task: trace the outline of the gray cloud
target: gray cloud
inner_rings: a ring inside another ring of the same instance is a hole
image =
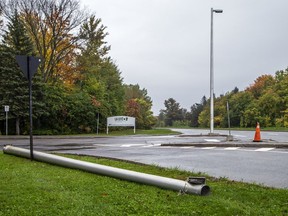
[[[158,115],[159,110],[164,108],[164,100],[172,97],[183,107],[189,110],[191,105],[200,101],[203,95],[209,96],[210,21],[210,7],[224,9],[224,14],[214,14],[214,48],[215,92],[217,96],[232,90],[236,86],[241,90],[252,84],[257,77],[263,74],[273,74],[278,70],[285,69],[288,65],[287,57],[288,43],[288,0],[232,0],[207,1],[195,0],[155,0],[151,1],[143,0],[81,0],[82,4],[87,6],[91,11],[95,12],[97,17],[101,18],[109,33],[107,40],[112,47],[110,54],[119,66],[126,84],[139,84],[142,88],[146,88],[153,101],[153,112]]]

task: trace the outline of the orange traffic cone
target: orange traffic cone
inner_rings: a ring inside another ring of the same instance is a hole
[[[253,142],[262,142],[260,132],[260,125],[258,121],[257,124],[254,138]]]

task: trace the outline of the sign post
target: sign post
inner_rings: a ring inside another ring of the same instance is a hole
[[[233,136],[231,134],[230,117],[229,108],[229,103],[227,100],[227,117],[228,123],[229,135],[227,137],[227,141],[233,141]]]
[[[4,106],[4,110],[6,113],[6,137],[8,134],[8,118],[9,106],[7,105]]]
[[[230,118],[229,107],[229,103],[227,100],[227,114],[228,126],[229,132],[229,136],[231,136],[231,132],[230,123]]]
[[[97,136],[99,132],[99,111],[97,114]]]
[[[28,80],[29,84],[29,110],[30,128],[29,132],[30,136],[30,157],[32,161],[33,159],[33,128],[32,109],[32,80],[33,76],[37,70],[38,67],[41,61],[41,58],[30,56],[21,55],[17,55],[16,58],[16,60],[22,71],[24,75]]]

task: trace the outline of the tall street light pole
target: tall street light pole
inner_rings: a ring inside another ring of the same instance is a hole
[[[210,134],[213,134],[214,132],[214,80],[213,55],[213,13],[222,13],[223,11],[224,10],[216,9],[211,8],[211,31],[210,48]]]

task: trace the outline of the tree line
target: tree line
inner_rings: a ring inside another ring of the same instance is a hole
[[[217,97],[214,96],[214,121],[215,127],[223,128],[228,127],[227,102],[228,103],[230,120],[231,127],[255,127],[256,123],[260,122],[261,126],[266,127],[288,127],[288,69],[277,71],[274,76],[270,75],[264,75],[260,76],[248,87],[245,90],[241,91],[236,87],[231,91]],[[210,100],[203,96],[200,103],[196,103],[191,106],[189,111],[183,108],[172,97],[164,101],[165,109],[161,110],[159,116],[158,125],[165,126],[179,126],[202,127],[209,127],[210,123]]]
[[[4,105],[10,105],[9,118],[9,134],[26,134],[29,130],[29,116],[28,84],[15,60],[15,55],[39,56],[42,60],[38,70],[33,79],[33,117],[34,133],[42,134],[92,133],[96,131],[98,117],[100,124],[100,130],[105,130],[107,116],[126,115],[135,117],[137,128],[150,128],[157,122],[152,112],[152,101],[146,89],[134,84],[125,84],[118,67],[109,55],[111,47],[105,40],[108,34],[107,27],[103,25],[101,19],[81,8],[78,0],[5,0],[0,2],[0,24],[1,28],[0,57],[0,106],[2,111],[0,117],[0,134],[5,131],[5,122]]]

